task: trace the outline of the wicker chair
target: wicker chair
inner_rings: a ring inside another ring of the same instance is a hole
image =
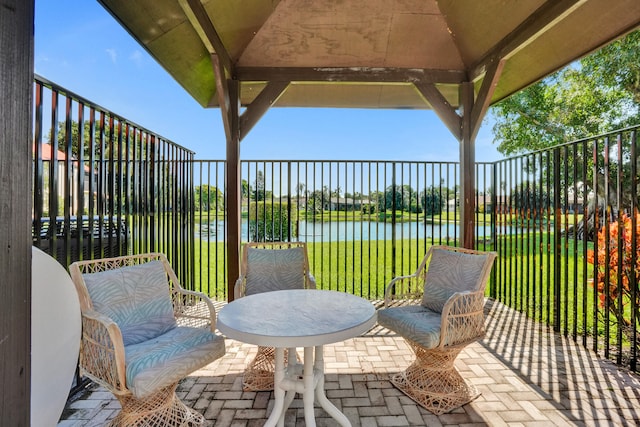
[[[216,312],[211,300],[203,294],[183,289],[165,256],[158,253],[74,262],[69,269],[79,296],[82,316],[82,338],[80,354],[81,373],[106,388],[118,398],[122,409],[111,422],[110,426],[201,426],[204,422],[203,416],[180,401],[175,393],[179,381],[194,371],[225,355],[224,337],[216,333]]]
[[[310,272],[307,253],[306,244],[302,242],[249,242],[244,245],[240,275],[235,285],[234,294],[235,299],[248,295],[284,289],[316,289],[315,279]],[[248,364],[243,377],[244,391],[264,391],[273,390],[274,384],[275,358],[275,348],[259,346],[257,354],[253,360]],[[290,353],[285,349],[285,361],[289,357],[298,357],[294,352]]]
[[[378,315],[379,324],[403,336],[416,355],[416,360],[404,371],[390,378],[394,386],[431,412],[437,415],[448,412],[475,399],[479,394],[474,386],[466,382],[454,366],[455,359],[464,347],[484,336],[484,290],[497,253],[442,246],[433,246],[428,251],[415,274],[393,279],[385,290],[385,308],[379,310]]]

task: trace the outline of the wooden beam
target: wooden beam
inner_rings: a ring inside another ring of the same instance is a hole
[[[31,370],[31,240],[32,148],[33,68],[34,0],[4,0],[0,14],[0,50],[2,57],[0,64],[0,92],[4,101],[0,121],[0,214],[0,270],[2,277],[0,284],[0,389],[4,391],[0,403],[0,424],[7,426],[28,427],[30,422]]]
[[[460,218],[462,245],[465,248],[473,249],[475,246],[475,142],[472,137],[471,126],[471,113],[473,109],[474,99],[474,90],[472,82],[464,82],[460,88],[460,94],[462,110],[462,137],[460,141],[460,194],[461,214]]]
[[[214,53],[218,55],[220,62],[225,70],[231,75],[233,70],[233,62],[219,35],[200,0],[178,0],[181,6],[191,24],[200,37],[210,54]]]
[[[283,93],[289,83],[287,82],[269,82],[263,89],[257,97],[253,100],[251,104],[247,106],[240,118],[240,140],[242,140],[265,113],[277,100]]]
[[[443,122],[448,128],[458,141],[460,141],[462,137],[462,126],[461,117],[457,114],[455,110],[433,83],[413,83],[417,89],[423,96]]]
[[[469,76],[471,81],[475,80],[485,73],[490,63],[496,58],[507,59],[534,41],[550,28],[557,24],[588,0],[555,0],[553,1],[547,1],[510,33],[489,50],[486,55],[475,64],[469,68],[470,72]]]
[[[475,140],[476,137],[483,119],[491,103],[491,99],[496,88],[506,60],[497,58],[491,62],[478,93],[474,102],[470,120],[471,132],[471,139]]]
[[[455,70],[443,70],[431,69],[352,67],[236,67],[234,71],[234,77],[241,81],[271,81],[300,82],[364,82],[387,83],[414,83],[419,82],[456,84],[467,80],[467,71]]]

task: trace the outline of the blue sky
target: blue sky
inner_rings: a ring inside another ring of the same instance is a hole
[[[219,109],[203,109],[117,22],[96,0],[36,0],[35,21],[35,72],[45,78],[177,143],[195,151],[197,159],[225,159],[225,139]],[[241,143],[241,159],[324,160],[407,160],[458,161],[458,142],[432,111],[392,110],[271,108]],[[476,140],[476,161],[492,161],[503,157],[492,143],[491,125],[487,116]]]

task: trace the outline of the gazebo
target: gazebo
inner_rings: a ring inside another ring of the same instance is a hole
[[[304,0],[248,1],[224,0],[98,0],[203,107],[220,108],[226,135],[226,166],[228,283],[231,287],[239,272],[240,232],[240,142],[270,107],[299,107],[433,109],[460,142],[462,227],[463,245],[471,248],[474,243],[474,139],[489,106],[640,26],[640,3],[636,0],[484,0],[374,0],[368,1]],[[31,139],[31,90],[33,79],[33,1],[9,0],[0,16],[1,39],[0,92],[4,94],[5,108],[0,118],[0,235],[4,243],[0,261],[4,278],[0,296],[4,304],[0,321],[0,355],[4,361],[1,377],[4,394],[0,418],[12,425],[25,425],[29,406],[29,335],[30,317],[30,188],[31,144],[16,143]]]
[[[133,2],[118,0],[99,0],[104,6],[173,77],[204,107],[220,107],[226,135],[226,184],[228,224],[228,284],[238,277],[240,241],[240,206],[239,177],[240,143],[269,107],[299,107],[433,109],[460,143],[461,185],[461,234],[465,248],[474,246],[475,138],[489,106],[640,25],[640,5],[635,1],[573,0],[551,1],[533,0],[510,2],[498,0],[479,1],[439,0],[373,1],[295,0],[234,2],[190,0],[168,1],[145,0]]]

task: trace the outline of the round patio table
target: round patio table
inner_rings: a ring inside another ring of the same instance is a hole
[[[352,426],[346,416],[326,398],[324,387],[324,370],[323,345],[337,342],[357,336],[369,330],[376,323],[376,310],[370,302],[360,297],[341,292],[322,290],[280,290],[242,297],[228,304],[219,311],[217,325],[219,330],[229,338],[260,346],[275,347],[274,406],[265,427],[284,426],[284,414],[298,392],[303,395],[305,422],[308,427],[315,427],[314,399],[343,427]],[[304,347],[304,361],[302,365],[297,363],[295,352],[296,347]],[[286,368],[284,362],[284,348],[290,349]]]

